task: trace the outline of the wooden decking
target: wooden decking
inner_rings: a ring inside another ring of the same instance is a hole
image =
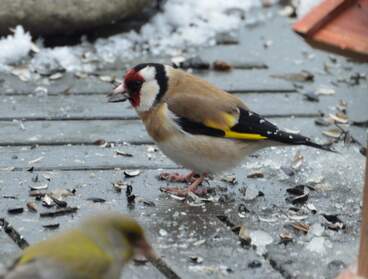
[[[113,86],[94,77],[79,80],[70,73],[46,86],[39,83],[23,82],[13,76],[0,74],[0,218],[4,219],[31,244],[54,234],[56,230],[45,230],[42,225],[60,223],[58,231],[73,225],[85,216],[97,210],[112,210],[124,212],[133,216],[146,228],[147,235],[160,255],[183,278],[332,278],[344,264],[351,264],[357,254],[364,159],[355,143],[345,148],[341,142],[337,147],[341,154],[336,154],[300,147],[264,150],[233,171],[237,180],[236,185],[222,181],[220,176],[210,180],[208,186],[216,190],[216,201],[197,206],[173,199],[158,189],[167,183],[156,179],[161,170],[185,172],[153,148],[153,144],[133,110],[126,104],[108,104],[105,96]],[[236,45],[223,45],[200,50],[198,56],[209,61],[220,59],[239,66],[229,72],[200,71],[198,75],[239,96],[254,110],[283,127],[299,131],[320,142],[328,141],[321,132],[330,128],[315,125],[314,121],[322,113],[333,114],[341,99],[347,102],[349,122],[368,120],[368,94],[367,65],[354,63],[340,57],[313,50],[290,30],[290,24],[285,18],[278,17],[258,26],[239,30],[240,43]],[[37,200],[38,213],[27,211],[26,202],[35,200],[29,194],[29,186],[49,184],[49,191],[57,189],[76,189],[75,195],[66,198],[68,205],[79,207],[78,213],[52,218],[41,218],[39,213],[55,210],[45,208]],[[124,278],[165,278],[151,264],[139,265],[131,264],[124,273]],[[20,250],[0,227],[0,263],[8,263]],[[266,233],[273,241],[263,250],[262,241],[252,240],[256,247],[242,245],[238,235],[240,225],[257,235]],[[301,184],[311,186],[307,202],[293,204],[285,199],[290,196],[285,189]],[[117,193],[112,184],[120,180],[132,185],[136,200],[134,205],[128,204],[124,191]],[[306,70],[313,74],[315,81],[297,82],[271,76],[302,72]],[[303,92],[314,91],[321,87],[333,88],[334,94],[319,97],[319,102],[306,101]],[[352,125],[347,128],[355,139],[364,144],[366,138],[366,128]],[[324,215],[339,215],[346,227],[335,231]],[[297,152],[304,156],[302,167],[293,174],[288,171]],[[128,64],[104,70],[96,74],[121,76]],[[306,234],[294,229],[296,222],[312,226]],[[128,169],[138,169],[142,172],[136,177],[127,178],[123,171]],[[283,244],[279,236],[287,231],[293,239],[289,244]],[[253,64],[266,64],[268,69],[240,69]],[[24,212],[20,214],[8,214],[7,209],[23,206]],[[48,95],[33,93],[38,86],[47,87]],[[261,171],[264,178],[247,178],[254,171]],[[352,76],[357,73],[363,74],[356,85]],[[105,202],[94,203],[89,198],[102,198]],[[123,151],[133,156],[120,156],[115,151]],[[199,264],[190,258],[201,257],[204,261]],[[268,48],[263,47],[266,41],[273,41]],[[106,146],[98,145],[102,140],[110,144]],[[324,244],[314,247],[314,241]]]

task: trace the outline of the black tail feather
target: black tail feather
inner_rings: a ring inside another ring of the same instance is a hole
[[[309,138],[299,134],[295,134],[279,130],[269,136],[269,140],[270,139],[283,143],[293,145],[303,145],[323,150],[336,153],[337,151],[332,148],[330,144],[321,145],[314,142]]]

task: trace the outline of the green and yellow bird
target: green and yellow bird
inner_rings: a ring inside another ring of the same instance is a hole
[[[52,238],[40,242],[25,249],[22,254],[16,261],[5,276],[0,278],[11,279],[30,278],[41,279],[81,279],[120,278],[121,272],[124,265],[132,259],[136,252],[140,252],[148,258],[157,257],[145,238],[143,229],[135,220],[129,217],[115,213],[117,214],[98,215],[89,219],[78,227],[56,235]]]

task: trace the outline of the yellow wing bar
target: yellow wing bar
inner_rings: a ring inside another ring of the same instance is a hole
[[[261,140],[266,139],[268,138],[259,134],[243,133],[234,132],[230,130],[226,130],[228,131],[225,131],[225,137],[228,138],[240,139],[249,140]]]
[[[225,136],[223,137],[236,139],[251,140],[261,140],[266,139],[268,138],[259,134],[247,133],[241,133],[232,131],[231,128],[232,127],[237,124],[238,119],[232,115],[227,113],[223,113],[224,118],[226,123],[226,125],[221,125],[217,123],[214,121],[209,120],[204,123],[206,126],[212,128],[221,130],[225,132]]]

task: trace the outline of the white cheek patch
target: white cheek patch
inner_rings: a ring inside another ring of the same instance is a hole
[[[136,107],[136,110],[140,112],[144,112],[149,110],[151,108],[155,101],[160,89],[158,84],[155,79],[147,82],[145,82],[143,84],[140,91],[140,103],[138,107]]]
[[[145,81],[150,81],[155,79],[156,72],[155,68],[151,66],[148,66],[139,71],[139,74],[143,77]]]

